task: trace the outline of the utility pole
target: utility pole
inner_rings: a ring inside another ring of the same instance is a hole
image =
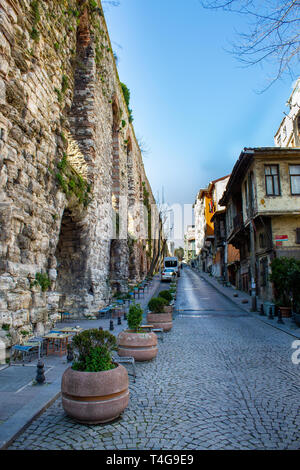
[[[250,226],[250,244],[251,266],[251,311],[257,311],[256,292],[256,288],[255,269],[256,262],[255,255],[255,244],[254,231],[252,214],[251,213]]]

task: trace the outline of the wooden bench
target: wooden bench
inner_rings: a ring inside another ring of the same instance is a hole
[[[58,312],[60,313],[61,317],[61,321],[62,323],[64,319],[68,319],[71,318],[71,313],[69,312],[63,311]]]
[[[151,331],[157,334],[158,333],[160,334],[159,339],[161,339],[162,342],[163,340],[163,328],[155,328],[154,325],[141,325],[140,328],[147,331]]]

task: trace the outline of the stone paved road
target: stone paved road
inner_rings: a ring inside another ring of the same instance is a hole
[[[293,337],[271,327],[242,311],[218,293],[189,269],[184,269],[179,284],[177,304],[180,311],[175,318],[172,331],[164,334],[164,342],[159,342],[159,355],[151,362],[137,364],[137,379],[135,385],[131,380],[130,389],[130,404],[119,420],[105,425],[89,426],[78,424],[65,415],[59,399],[26,429],[9,449],[88,449],[173,450],[230,449],[300,449],[300,417],[299,408],[300,386],[300,365],[294,365],[291,360]]]

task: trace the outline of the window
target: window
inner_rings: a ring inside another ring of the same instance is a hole
[[[296,244],[300,244],[300,228],[296,228]]]
[[[297,120],[297,126],[298,134],[300,134],[300,115],[298,115]]]
[[[300,195],[300,165],[291,165],[289,166],[290,182],[291,190],[291,194],[296,195]]]
[[[287,130],[285,125],[283,128],[283,133],[285,139],[287,135]]]
[[[280,195],[280,191],[279,172],[279,166],[277,165],[266,165],[265,168],[265,179],[266,191],[266,195],[272,196],[276,196]]]
[[[268,258],[263,258],[260,262],[260,286],[262,287],[266,287],[268,279]]]
[[[249,214],[249,201],[248,190],[248,186],[247,181],[245,181],[244,186],[245,197],[246,207],[246,212],[248,216]]]
[[[266,238],[264,233],[260,233],[259,236],[259,247],[262,248],[266,248]]]

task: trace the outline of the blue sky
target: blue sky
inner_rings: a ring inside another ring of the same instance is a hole
[[[105,14],[113,49],[118,57],[118,68],[120,79],[130,88],[135,132],[138,138],[142,140],[147,151],[143,158],[146,172],[155,196],[164,188],[165,202],[170,203],[192,204],[199,189],[206,186],[210,181],[229,174],[243,147],[273,146],[273,137],[287,109],[285,104],[292,90],[292,79],[288,77],[276,83],[261,95],[254,91],[264,89],[269,71],[267,67],[243,68],[232,55],[225,51],[236,38],[235,29],[242,30],[245,24],[240,16],[230,13],[205,10],[197,0],[120,0],[120,7],[105,7]]]

